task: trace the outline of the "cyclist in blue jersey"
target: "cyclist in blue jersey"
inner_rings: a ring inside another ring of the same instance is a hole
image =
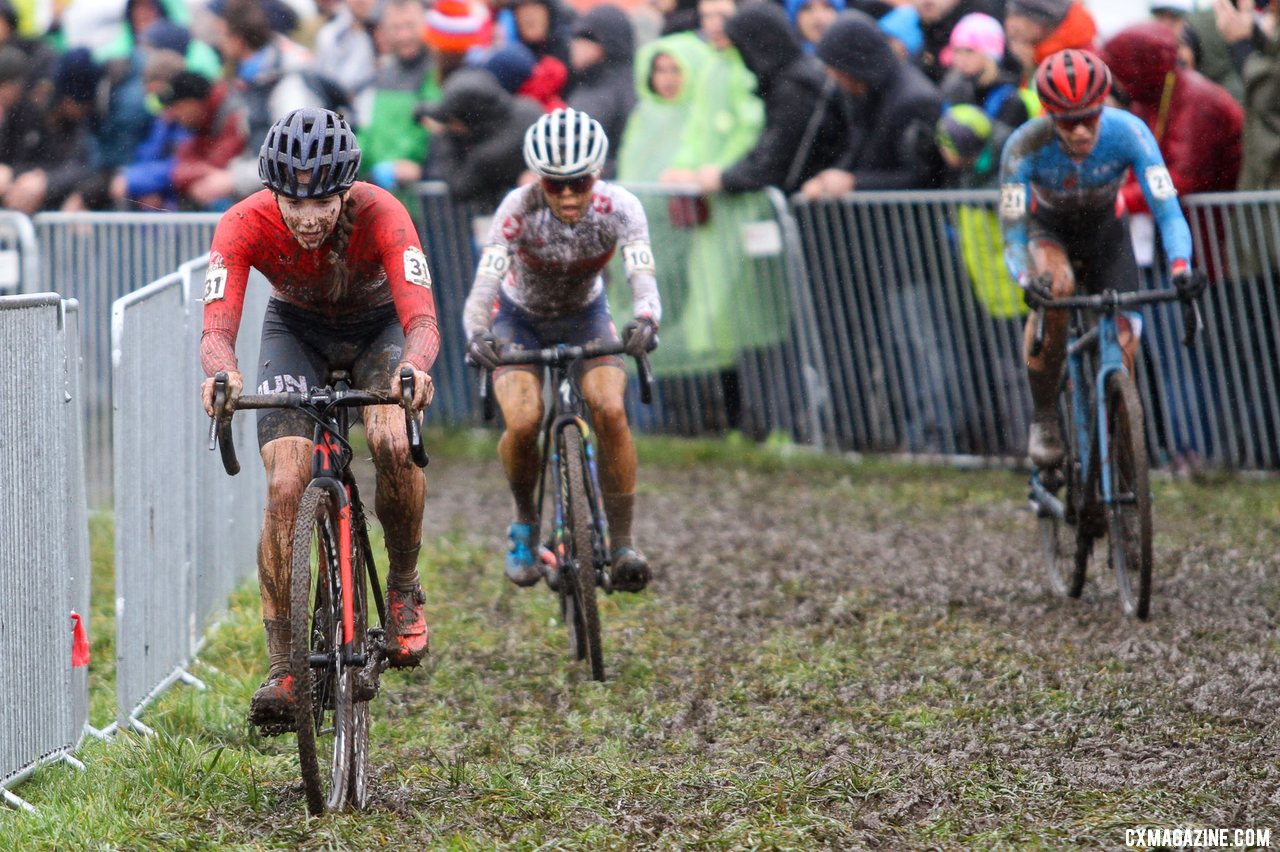
[[[1034,309],[1051,299],[1072,295],[1079,286],[1086,293],[1136,290],[1139,277],[1125,218],[1117,212],[1116,197],[1128,171],[1132,168],[1158,224],[1173,283],[1185,300],[1197,297],[1205,286],[1203,277],[1191,273],[1191,235],[1177,200],[1177,193],[1153,135],[1142,120],[1122,110],[1103,106],[1111,87],[1111,73],[1103,61],[1090,52],[1071,49],[1052,54],[1036,69],[1036,91],[1047,114],[1023,124],[1009,139],[1002,155],[1000,210],[1008,270],[1023,289],[1027,304]],[[1067,317],[1064,310],[1050,310],[1045,314],[1043,345],[1040,354],[1033,356],[1034,316],[1026,325],[1024,353],[1034,410],[1028,445],[1030,460],[1039,468],[1059,465],[1065,453],[1055,403],[1065,356]],[[1128,368],[1132,374],[1140,327],[1121,317],[1120,341]]]

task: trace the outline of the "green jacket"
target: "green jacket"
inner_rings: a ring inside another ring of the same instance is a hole
[[[442,95],[437,72],[425,54],[421,61],[410,66],[402,66],[398,63],[380,73],[374,85],[374,97],[369,121],[357,131],[365,174],[377,163],[396,160],[409,160],[425,164],[429,143],[429,134],[414,117],[414,110],[420,102],[436,103]]]
[[[199,73],[212,80],[217,80],[222,74],[222,63],[216,51],[208,44],[193,37],[188,46],[185,56],[187,69]],[[130,56],[136,49],[136,39],[131,26],[126,19],[114,39],[94,51],[94,60],[99,63]],[[175,24],[189,29],[191,22],[191,16],[184,0],[161,0],[165,17]]]
[[[702,165],[711,164],[726,167],[736,162],[752,150],[764,125],[764,106],[755,93],[756,80],[734,47],[721,50],[711,49],[710,58],[699,73],[691,97],[690,114],[672,164],[675,168],[694,169]]]
[[[1243,160],[1239,184],[1240,190],[1280,189],[1280,34],[1252,53],[1246,61],[1243,72],[1244,94]]]
[[[620,145],[618,160],[618,180],[624,182],[656,182],[663,171],[670,167],[678,149],[671,141],[681,139],[692,112],[693,94],[701,71],[712,58],[711,48],[693,33],[684,32],[664,37],[651,42],[641,48],[634,64],[637,104],[629,116]],[[683,84],[678,96],[670,100],[661,99],[648,84],[655,56],[665,54],[673,58],[682,72]]]
[[[1201,48],[1197,71],[1225,88],[1237,102],[1243,103],[1244,92],[1241,77],[1234,65],[1229,47],[1218,30],[1211,3],[1209,8],[1189,13],[1186,18],[1186,23],[1194,32],[1199,40]]]

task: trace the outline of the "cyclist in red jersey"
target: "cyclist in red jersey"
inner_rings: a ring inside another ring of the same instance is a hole
[[[354,387],[399,391],[400,368],[414,369],[414,408],[423,410],[435,393],[429,373],[440,344],[430,274],[413,222],[402,204],[383,189],[355,180],[361,153],[351,128],[341,115],[317,107],[292,111],[272,126],[260,151],[259,172],[265,188],[226,211],[214,234],[205,286],[201,359],[206,378],[201,391],[206,412],[213,415],[213,378],[220,371],[227,373],[231,409],[244,386],[234,350],[251,266],[271,281],[272,293],[263,325],[257,388],[259,392],[300,391],[325,384],[330,369],[348,370]],[[292,679],[289,673],[289,599],[292,534],[299,500],[310,478],[313,423],[296,409],[262,411],[258,420],[258,439],[268,478],[267,505],[258,553],[260,587],[270,664],[269,676],[253,697],[249,720],[259,725],[292,720]],[[385,530],[389,560],[387,644],[392,665],[415,666],[427,649],[428,631],[422,613],[423,596],[417,573],[425,484],[424,473],[410,462],[407,437],[394,407],[372,406],[362,411],[377,476],[375,511]]]

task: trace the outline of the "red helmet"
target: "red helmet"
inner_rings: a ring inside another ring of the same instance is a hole
[[[1092,52],[1076,49],[1067,49],[1052,54],[1041,63],[1035,74],[1035,83],[1037,94],[1046,112],[1056,118],[1083,118],[1100,111],[1112,85],[1112,75],[1106,64]]]

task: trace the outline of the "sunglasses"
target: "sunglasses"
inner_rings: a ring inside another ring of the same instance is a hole
[[[543,189],[550,195],[560,195],[566,190],[574,194],[584,193],[593,187],[596,178],[591,175],[566,180],[542,177],[540,181]]]
[[[1091,128],[1097,125],[1101,117],[1101,112],[1079,117],[1057,118],[1053,118],[1054,124],[1059,128],[1065,131],[1072,131],[1078,126],[1083,125]]]

